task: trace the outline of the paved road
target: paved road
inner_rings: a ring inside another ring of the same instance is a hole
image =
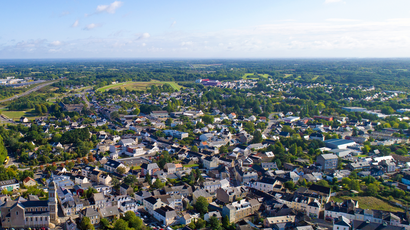
[[[266,128],[263,132],[262,134],[266,136],[268,136],[268,134],[272,131],[271,128],[272,125],[278,122],[278,120],[274,119],[274,115],[277,113],[273,113],[269,115],[269,121]]]
[[[13,96],[13,97],[1,100],[0,99],[0,103],[11,101],[16,99],[27,95],[33,92],[37,91],[42,88],[46,86],[50,85],[54,83],[59,80],[54,80],[56,81],[50,81],[46,83],[41,84],[23,93],[16,95]]]

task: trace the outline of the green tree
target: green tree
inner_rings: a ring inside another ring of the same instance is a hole
[[[122,166],[120,167],[118,167],[116,171],[118,171],[116,172],[122,175],[125,174],[126,170],[126,168]]]
[[[126,221],[122,219],[117,219],[119,220],[115,221],[114,225],[113,230],[130,230],[130,227],[129,229],[128,225],[127,221]]]
[[[165,185],[160,179],[156,179],[153,185],[154,188],[159,189],[163,188]]]
[[[205,115],[201,117],[204,123],[207,124],[213,124],[214,122],[214,117],[211,115]]]
[[[260,131],[255,131],[253,135],[254,136],[252,142],[255,143],[261,143],[263,140],[262,135]]]
[[[105,218],[101,218],[100,223],[100,229],[104,230],[108,230],[110,228],[110,224],[108,220]]]
[[[194,206],[197,211],[202,215],[208,212],[208,208],[209,204],[206,198],[205,198],[201,196],[196,200],[196,202]]]
[[[222,226],[220,221],[214,216],[212,216],[209,220],[209,224],[211,229],[214,230],[222,230]]]
[[[199,151],[197,145],[196,147],[195,145],[191,147],[191,151],[196,152],[198,152]]]
[[[79,228],[82,230],[93,230],[95,229],[93,225],[88,217],[83,217],[81,220],[81,222]]]
[[[205,227],[206,225],[206,221],[200,218],[198,219],[197,219],[195,224],[196,228],[197,229],[201,229]]]
[[[139,115],[140,111],[140,110],[138,107],[136,108],[132,111],[132,115]]]
[[[285,188],[286,188],[292,191],[295,189],[295,185],[293,181],[290,180],[284,183]]]

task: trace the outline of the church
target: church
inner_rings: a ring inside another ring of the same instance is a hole
[[[30,197],[28,200],[22,199],[21,197],[17,200],[11,201],[7,201],[0,207],[1,213],[1,222],[3,228],[40,228],[44,227],[49,228],[51,223],[58,223],[57,207],[56,186],[54,182],[50,182],[48,187],[49,195],[49,199],[44,201],[33,198]]]

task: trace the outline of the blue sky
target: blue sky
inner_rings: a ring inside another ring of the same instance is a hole
[[[0,11],[0,59],[25,58],[279,58],[302,57],[410,57],[410,1],[406,0],[249,0],[190,1],[186,0],[151,0],[91,1],[70,0],[48,1],[17,0],[3,2]]]

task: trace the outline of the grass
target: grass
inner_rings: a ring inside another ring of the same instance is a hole
[[[162,86],[164,84],[170,84],[175,90],[179,90],[183,87],[177,84],[179,83],[173,82],[166,82],[151,80],[153,81],[147,82],[134,82],[132,81],[114,84],[105,86],[98,89],[96,90],[99,91],[106,91],[110,89],[117,89],[121,88],[129,90],[145,90],[152,85]]]
[[[197,164],[192,164],[188,165],[183,165],[183,167],[190,168],[195,167],[199,167],[199,165]]]
[[[369,156],[367,155],[366,155],[362,154],[364,155],[359,155],[356,157],[364,157],[362,158]]]
[[[365,196],[367,197],[355,197],[343,196],[341,197],[332,197],[333,200],[339,202],[341,201],[350,199],[355,200],[359,202],[359,208],[366,209],[380,210],[385,211],[396,212],[401,212],[404,210],[400,208],[393,206],[386,202],[377,198],[373,197]]]
[[[284,78],[286,78],[293,75],[294,74],[285,74]]]
[[[33,120],[37,118],[38,116],[32,113],[35,110],[33,109],[32,109],[24,111],[10,111],[3,109],[1,110],[1,114],[13,120],[18,120],[23,116],[27,117],[29,120]]]
[[[312,78],[312,81],[315,81],[319,76],[317,74],[316,76]]]
[[[259,77],[255,76],[254,73],[245,73],[242,78],[243,79],[245,80],[250,79],[259,79]],[[260,76],[264,78],[267,78],[271,75],[265,74],[257,74]]]

